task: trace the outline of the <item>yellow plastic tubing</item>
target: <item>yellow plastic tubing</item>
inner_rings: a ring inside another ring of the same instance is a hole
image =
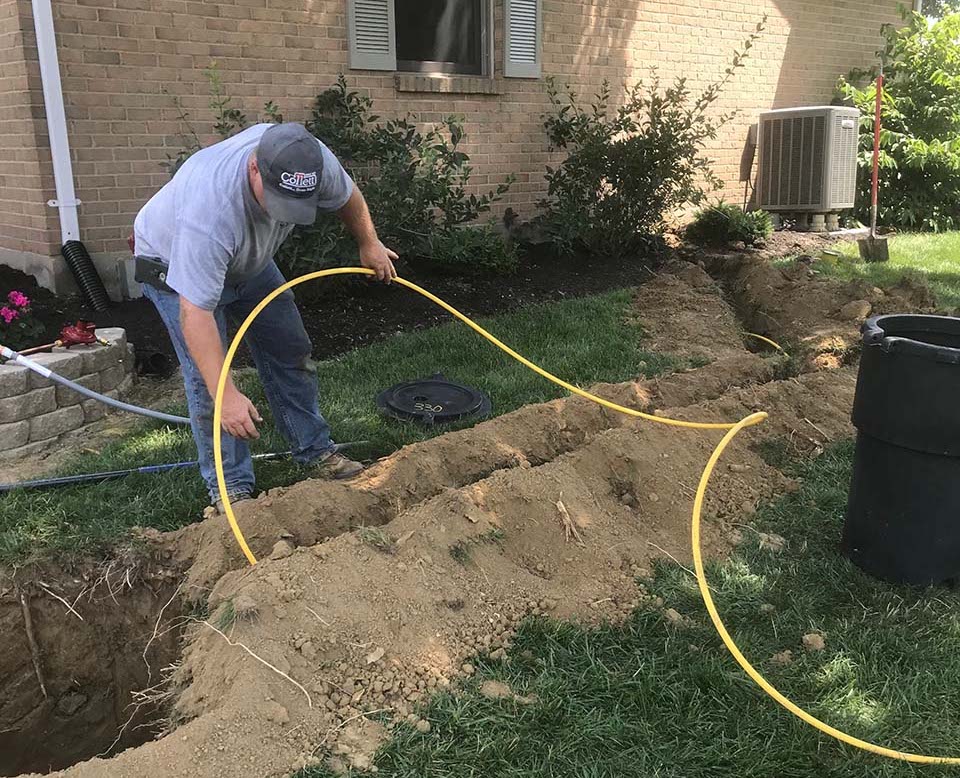
[[[771,339],[755,333],[746,332],[745,335],[767,344],[775,349],[785,356],[789,356],[789,354],[777,343]]]
[[[692,520],[692,545],[696,576],[701,595],[714,626],[727,648],[738,663],[753,681],[768,695],[794,715],[823,733],[844,743],[878,755],[898,760],[924,764],[960,764],[960,758],[921,755],[887,748],[851,736],[819,720],[788,699],[774,687],[755,669],[738,648],[728,632],[715,606],[707,581],[702,558],[700,529],[703,504],[710,478],[722,454],[734,437],[746,427],[758,423],[765,414],[754,414],[743,419],[729,430],[713,452],[702,474],[695,499]]]
[[[703,472],[695,498],[692,520],[692,543],[696,576],[701,594],[713,624],[728,650],[753,681],[767,694],[797,717],[825,734],[847,744],[878,755],[904,761],[929,764],[960,764],[960,758],[919,755],[883,747],[853,737],[822,722],[789,700],[775,688],[751,665],[730,636],[716,608],[709,590],[702,558],[700,526],[703,504],[711,475],[727,446],[743,429],[759,424],[767,418],[767,413],[755,413],[734,424],[692,422],[651,415],[610,402],[566,382],[533,363],[506,345],[455,308],[413,283],[398,277],[395,282],[420,294],[448,312],[516,360],[543,377],[571,392],[612,410],[634,417],[678,428],[727,431],[725,435],[712,454]],[[242,324],[228,349],[217,387],[213,425],[215,462],[218,484],[229,524],[239,545],[250,564],[255,565],[257,561],[241,531],[227,493],[221,448],[221,428],[224,391],[231,366],[243,337],[258,315],[280,294],[307,281],[339,275],[375,275],[371,270],[356,268],[335,268],[307,274],[286,283],[262,300]]]
[[[243,337],[256,318],[276,297],[288,290],[308,281],[340,275],[374,275],[373,270],[344,267],[313,272],[289,281],[269,294],[254,308],[240,327],[228,350],[218,383],[215,401],[213,427],[215,462],[218,484],[225,511],[233,533],[244,554],[251,565],[258,563],[240,529],[228,496],[223,469],[221,446],[221,431],[223,395],[231,366]],[[698,429],[729,430],[734,425],[726,423],[702,423],[671,419],[648,414],[616,404],[585,391],[555,376],[527,359],[509,347],[457,309],[417,285],[402,278],[396,278],[395,283],[408,288],[425,297],[457,318],[490,342],[536,373],[571,392],[611,409],[627,415],[679,428]]]

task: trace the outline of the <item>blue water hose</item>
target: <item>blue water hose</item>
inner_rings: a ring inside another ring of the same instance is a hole
[[[181,425],[190,425],[189,418],[172,415],[128,404],[91,390],[73,381],[58,375],[42,365],[0,344],[0,355],[11,362],[20,365],[49,380],[69,388],[86,397],[120,410],[159,420],[167,423]]]
[[[199,466],[199,461],[186,461],[180,462],[98,473],[76,475],[33,480],[14,483],[0,483],[0,494],[20,490],[37,490],[85,484],[96,484],[121,479],[132,475],[151,474],[158,474],[176,470],[194,468]],[[290,456],[288,452],[255,455],[251,458],[256,461],[268,461],[284,458]]]

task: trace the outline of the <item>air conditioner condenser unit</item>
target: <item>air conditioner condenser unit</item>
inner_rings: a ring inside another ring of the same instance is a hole
[[[816,213],[836,213],[854,207],[857,187],[857,165],[860,111],[855,108],[834,106],[774,110],[761,113],[759,125],[759,162],[756,204],[759,208],[773,212]]]

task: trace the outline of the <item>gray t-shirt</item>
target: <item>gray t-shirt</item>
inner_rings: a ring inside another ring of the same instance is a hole
[[[208,310],[216,309],[225,285],[233,285],[254,277],[263,270],[295,226],[273,220],[257,202],[249,185],[247,167],[249,158],[270,124],[260,124],[249,128],[228,139],[199,151],[185,161],[175,175],[141,210],[135,220],[135,247],[138,255],[160,259],[169,265],[166,283],[195,306]],[[336,212],[345,205],[353,192],[353,181],[332,152],[320,140],[324,164],[319,187],[319,212]]]

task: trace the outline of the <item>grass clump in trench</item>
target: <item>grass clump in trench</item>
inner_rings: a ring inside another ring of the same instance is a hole
[[[461,692],[438,695],[420,713],[433,725],[427,734],[403,726],[374,762],[382,778],[539,778],[544,775],[583,778],[774,778],[892,778],[956,776],[957,768],[913,765],[870,755],[838,744],[797,720],[757,689],[729,656],[710,624],[692,578],[674,563],[659,563],[648,589],[686,617],[680,626],[668,624],[659,611],[640,609],[624,626],[587,629],[546,620],[529,621],[520,629],[507,664],[478,660],[478,673]],[[952,591],[907,589],[874,581],[841,557],[838,552],[853,446],[845,443],[802,468],[803,489],[762,509],[755,518],[756,530],[785,536],[788,546],[779,553],[761,548],[758,535],[745,529],[745,541],[730,559],[710,565],[709,576],[721,614],[744,653],[775,686],[814,715],[861,738],[919,753],[953,755],[960,734],[960,597]],[[534,705],[485,698],[476,691],[487,678],[505,681],[518,695],[537,695]],[[823,652],[805,653],[801,637],[814,631],[826,638]],[[323,767],[298,773],[298,778],[329,778]],[[779,667],[770,658],[788,649],[794,661]]]
[[[368,445],[347,452],[358,458],[380,457],[411,443],[449,431],[453,427],[425,428],[382,418],[373,403],[377,392],[401,381],[442,372],[450,378],[474,385],[491,395],[494,415],[561,396],[565,392],[518,364],[461,324],[451,324],[416,333],[402,334],[318,365],[322,409],[338,442],[365,440]],[[25,562],[52,552],[81,554],[94,553],[121,538],[134,526],[173,530],[198,519],[209,500],[196,468],[155,475],[134,475],[111,483],[0,495],[0,563]],[[655,376],[679,365],[672,358],[643,351],[640,327],[629,322],[633,290],[627,289],[567,301],[535,305],[517,312],[480,320],[491,332],[552,372],[576,384],[622,381],[642,375]],[[145,424],[99,451],[77,456],[55,474],[64,475],[107,471],[196,459],[196,453],[188,430]],[[269,421],[269,409],[255,378],[244,378],[239,382],[267,419],[254,451],[281,451],[286,446]],[[295,463],[285,461],[257,464],[258,485],[262,490],[292,483],[303,477]],[[166,409],[183,415],[184,407]]]

